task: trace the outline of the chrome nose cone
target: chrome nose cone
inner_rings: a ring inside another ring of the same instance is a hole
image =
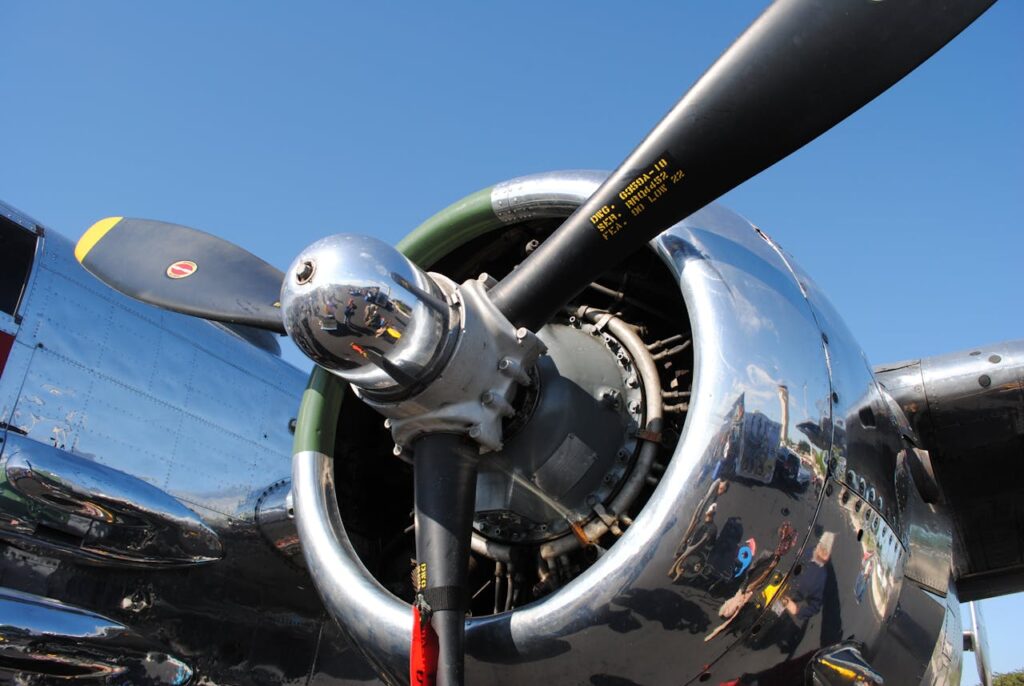
[[[427,374],[436,362],[448,333],[449,311],[443,294],[434,281],[391,246],[374,238],[356,235],[340,234],[322,239],[302,251],[286,272],[280,299],[285,328],[296,345],[314,362],[364,390],[385,394],[403,391],[414,385]]]

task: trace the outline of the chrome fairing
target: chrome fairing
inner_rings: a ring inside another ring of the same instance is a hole
[[[661,235],[650,243],[678,283],[690,315],[695,353],[694,383],[684,432],[657,490],[627,532],[590,568],[566,586],[538,602],[505,613],[468,620],[467,681],[501,683],[680,683],[692,679],[722,681],[791,674],[799,681],[813,655],[853,635],[851,649],[869,662],[880,657],[886,624],[894,613],[907,561],[906,524],[894,474],[903,439],[854,340],[816,288],[760,230],[727,209],[711,205]],[[295,455],[293,476],[300,535],[309,568],[332,615],[381,671],[403,680],[408,658],[410,609],[376,582],[359,561],[340,521],[330,457],[313,451]],[[601,177],[588,171],[537,175],[497,185],[491,195],[495,214],[506,227],[528,218],[565,216],[595,188]],[[672,578],[677,551],[689,523],[714,503],[721,541],[702,566]],[[798,619],[789,622],[784,599],[801,594]],[[816,599],[811,603],[800,579],[816,578]],[[824,564],[812,559],[815,549],[828,550]],[[716,494],[715,483],[729,481],[727,491]],[[709,560],[725,553],[725,569]]]
[[[0,666],[21,673],[22,683],[35,681],[27,675],[53,675],[65,680],[84,680],[121,685],[144,684],[180,686],[189,682],[193,675],[192,670],[178,658],[160,651],[159,646],[145,640],[120,623],[87,611],[39,596],[0,589],[0,631],[4,639],[0,646]]]
[[[302,373],[226,328],[130,301],[91,278],[75,261],[69,240],[47,231],[20,312],[16,341],[0,382],[0,585],[41,599],[32,606],[60,600],[70,611],[46,610],[49,624],[73,626],[62,618],[94,615],[132,635],[149,651],[173,656],[196,681],[206,684],[360,682],[374,679],[365,663],[331,627],[307,575],[272,545],[295,539],[286,532],[287,516],[268,515],[290,478],[290,420],[294,417],[304,380]],[[77,659],[73,652],[61,653],[69,642],[53,641],[53,664],[0,660],[0,681],[41,679],[60,674],[60,661]],[[0,604],[4,638],[33,635],[25,613],[10,603]],[[270,528],[259,529],[256,511],[262,504]],[[113,641],[95,647],[115,654],[121,644]]]

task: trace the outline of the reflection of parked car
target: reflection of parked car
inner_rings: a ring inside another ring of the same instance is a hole
[[[795,452],[788,448],[783,447],[779,449],[776,473],[788,482],[802,489],[807,487],[811,481],[812,475],[810,470]]]

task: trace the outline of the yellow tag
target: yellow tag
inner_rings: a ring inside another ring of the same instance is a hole
[[[770,584],[765,587],[763,593],[765,600],[765,606],[769,605],[775,596],[782,585],[781,580],[779,583],[774,585]]]

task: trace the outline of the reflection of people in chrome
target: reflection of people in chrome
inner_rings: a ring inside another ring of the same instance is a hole
[[[718,506],[713,502],[705,512],[703,523],[699,526],[688,536],[682,540],[676,550],[676,556],[668,574],[675,582],[683,575],[685,561],[696,553],[706,548],[710,549],[716,541],[718,532],[714,519]]]
[[[377,321],[378,317],[379,309],[377,305],[371,302],[365,309],[364,316],[364,325],[368,327],[372,327],[373,323]]]
[[[783,576],[777,567],[782,558],[797,543],[797,533],[788,520],[782,523],[778,530],[778,542],[772,554],[751,564],[746,571],[750,578],[735,594],[721,605],[718,613],[725,621],[708,634],[704,640],[708,642],[727,630],[748,607],[754,607],[759,612],[773,599],[778,587],[782,582]]]
[[[801,573],[789,587],[783,600],[784,609],[794,620],[804,621],[817,614],[821,609],[827,575],[826,566],[830,559],[835,534],[831,532],[824,532],[814,550],[810,564],[804,565]]]
[[[858,603],[862,602],[865,593],[867,589],[869,580],[874,566],[874,554],[871,550],[863,553],[861,569],[855,581],[854,591],[854,595]]]
[[[783,595],[771,608],[780,616],[776,623],[768,630],[763,633],[756,642],[757,647],[765,647],[771,644],[777,645],[782,652],[792,655],[802,640],[807,628],[809,620],[821,612],[830,571],[828,567],[835,538],[835,533],[826,531],[821,536],[811,555],[811,559],[802,565],[799,575],[794,574]]]
[[[707,542],[707,533],[713,534],[710,540],[712,545],[717,534],[717,528],[714,523],[713,518],[717,508],[716,500],[728,490],[729,482],[718,477],[710,485],[691,518],[686,530],[677,547],[674,561],[667,575],[674,580],[678,580],[682,573],[685,560]],[[698,525],[701,521],[703,515],[703,522],[698,533]]]
[[[729,486],[729,482],[721,478],[717,478],[712,482],[690,521],[684,539],[690,535],[695,527],[700,513],[707,511],[711,504],[716,503],[719,497],[728,491]]]

